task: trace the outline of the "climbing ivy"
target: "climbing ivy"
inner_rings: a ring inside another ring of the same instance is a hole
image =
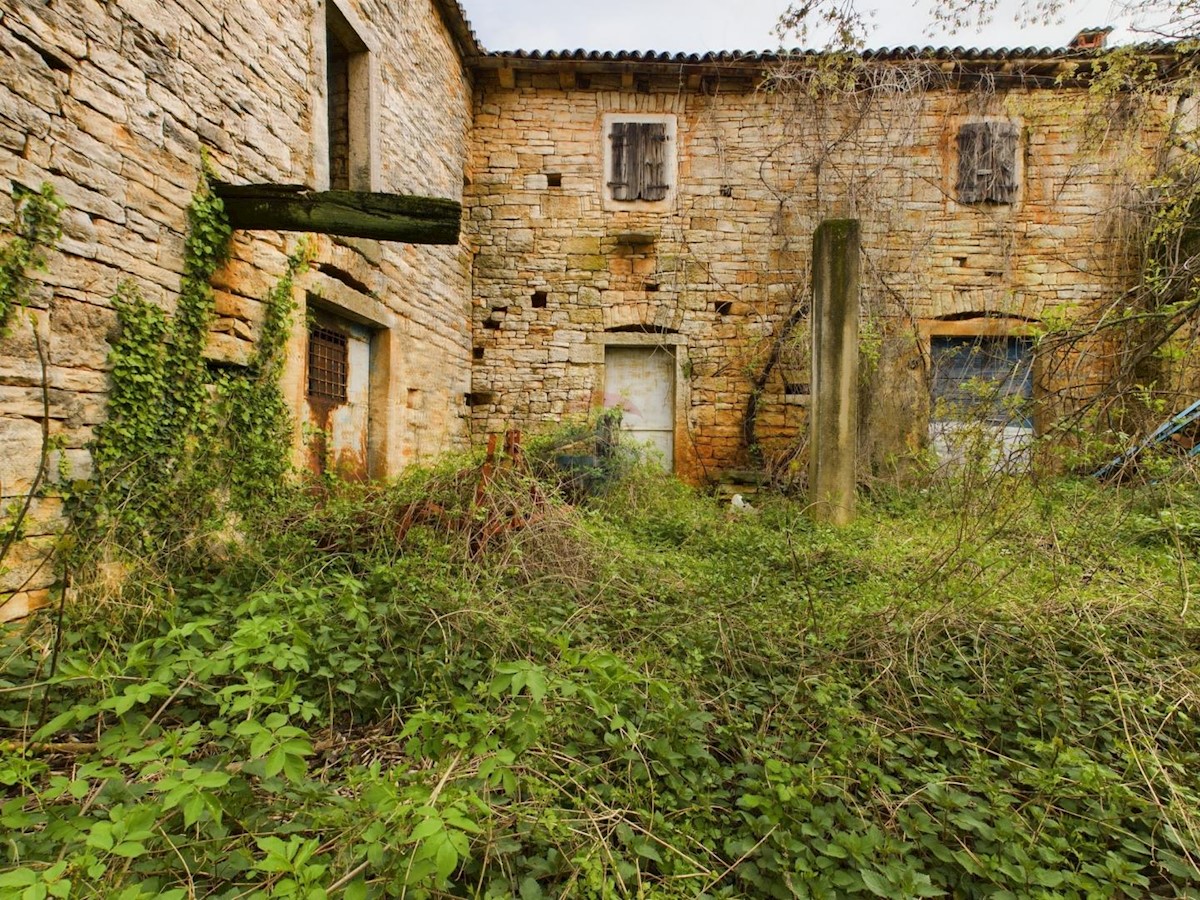
[[[243,518],[281,496],[289,463],[290,416],[278,384],[291,315],[293,280],[310,258],[307,242],[289,256],[284,274],[264,300],[265,312],[261,338],[246,367],[217,367],[204,360],[204,350],[215,310],[211,278],[228,256],[231,231],[221,199],[211,190],[211,172],[206,163],[189,209],[182,282],[174,315],[169,317],[128,282],[119,287],[112,301],[118,317],[118,332],[109,357],[112,369],[108,414],[92,446],[95,477],[73,497],[72,510],[85,556],[114,541],[117,546],[143,557],[161,558],[193,543],[193,537],[220,528],[231,513]]]
[[[277,282],[265,300],[265,317],[260,337],[246,372],[223,372],[216,381],[216,404],[214,410],[219,427],[212,439],[221,443],[222,453],[210,453],[209,459],[227,461],[227,482],[233,502],[239,510],[247,511],[266,499],[277,499],[287,488],[285,477],[290,466],[288,449],[292,430],[290,411],[279,385],[291,317],[294,311],[293,289],[295,278],[308,263],[311,247],[303,241],[288,258],[284,275]]]
[[[27,304],[32,283],[31,272],[45,268],[47,250],[56,243],[61,234],[59,220],[63,205],[50,184],[43,184],[38,192],[33,192],[18,186],[14,192],[14,219],[9,230],[12,236],[0,249],[0,339],[8,335],[10,318],[14,310]],[[41,390],[43,406],[41,450],[32,485],[23,498],[13,500],[0,514],[0,576],[5,573],[4,561],[13,547],[24,536],[24,525],[34,500],[44,490],[51,451],[56,444],[50,434],[48,417],[49,393],[45,377],[47,358],[41,338],[34,328],[34,340],[43,375]]]
[[[46,183],[36,192],[16,186],[14,190],[15,215],[11,228],[12,237],[0,250],[0,337],[6,336],[11,312],[27,303],[31,284],[30,273],[45,268],[47,249],[55,244],[62,232],[59,221],[63,205],[52,186]]]

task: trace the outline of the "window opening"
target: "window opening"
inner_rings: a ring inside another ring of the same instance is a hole
[[[331,0],[326,0],[326,90],[330,189],[338,190],[370,190],[369,130],[369,71],[368,48],[349,22]]]
[[[665,198],[668,190],[666,164],[667,125],[663,122],[618,122],[612,122],[609,136],[611,143],[611,161],[609,186],[615,201],[658,201]]]
[[[310,328],[308,350],[308,394],[309,398],[330,400],[339,403],[345,402],[347,398],[348,364],[348,339],[346,335],[328,328],[314,325]]]
[[[1018,193],[1017,172],[1017,152],[1019,141],[1019,127],[1006,121],[962,124],[957,139],[959,153],[957,195],[960,203],[1013,203]]]
[[[935,415],[949,419],[981,421],[996,425],[1013,425],[1031,429],[1032,371],[1033,348],[1031,338],[1023,336],[934,336],[930,339],[933,368],[932,397],[936,407]]]

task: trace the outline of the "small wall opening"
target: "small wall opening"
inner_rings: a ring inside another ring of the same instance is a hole
[[[535,309],[543,309],[547,308],[548,300],[548,294],[544,291],[534,291],[531,297],[531,306]]]
[[[562,186],[562,173],[546,173],[547,185],[548,188],[558,188]]]
[[[370,127],[370,63],[367,45],[332,0],[327,0],[325,30],[326,68],[327,140],[330,188],[334,190],[371,190]]]
[[[731,314],[733,305],[731,301],[715,301],[713,305],[714,311],[719,315],[726,316]]]
[[[464,394],[464,403],[469,407],[488,405],[495,402],[495,393],[490,391],[474,391]]]

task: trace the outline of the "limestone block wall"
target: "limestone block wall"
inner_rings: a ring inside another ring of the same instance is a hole
[[[604,345],[611,335],[633,330],[667,335],[687,353],[686,433],[676,436],[689,450],[675,461],[687,476],[702,477],[749,462],[743,430],[747,406],[756,397],[755,449],[778,462],[795,449],[804,424],[808,386],[807,311],[812,232],[823,218],[860,218],[863,249],[864,450],[876,463],[920,446],[929,414],[927,358],[922,321],[982,315],[1039,320],[1052,308],[1080,309],[1113,292],[1125,275],[1118,215],[1128,185],[1147,170],[1166,110],[1158,109],[1125,131],[1083,91],[994,81],[964,89],[940,83],[933,70],[880,70],[853,91],[810,92],[798,80],[764,90],[755,71],[692,77],[687,72],[591,70],[585,76],[538,61],[507,60],[509,71],[478,73],[467,205],[473,246],[474,416],[477,432],[552,421],[602,403]],[[603,122],[614,114],[663,114],[675,118],[678,178],[671,201],[653,210],[604,202]],[[1018,196],[1013,204],[961,204],[956,200],[957,133],[962,124],[994,119],[1019,125]]]
[[[90,468],[87,445],[105,412],[108,343],[115,321],[110,299],[119,282],[129,279],[149,299],[170,310],[178,289],[186,208],[197,182],[201,146],[208,147],[219,177],[235,183],[272,182],[321,186],[327,168],[323,112],[325,2],[337,2],[373,48],[372,119],[373,188],[460,199],[471,111],[471,85],[457,45],[432,0],[151,0],[58,0],[52,3],[0,2],[0,221],[11,219],[11,188],[51,182],[65,203],[63,240],[39,280],[32,309],[17,316],[11,337],[0,343],[0,507],[23,495],[36,469],[40,444],[42,375],[30,329],[36,329],[47,348],[51,433],[61,444],[69,477],[87,477]],[[356,293],[389,330],[393,358],[381,408],[387,414],[382,466],[394,471],[403,461],[466,443],[469,425],[463,396],[469,388],[468,258],[462,247],[424,247],[322,238],[313,271],[298,287],[298,296]],[[262,297],[283,268],[283,255],[297,236],[238,233],[229,266],[217,277],[218,318],[208,352],[221,361],[244,359],[260,325]],[[44,552],[59,524],[59,502],[51,497],[36,502],[28,540],[3,563],[11,569],[0,581],[0,616],[10,617],[43,600],[54,578]],[[303,380],[302,338],[288,374],[293,395]]]

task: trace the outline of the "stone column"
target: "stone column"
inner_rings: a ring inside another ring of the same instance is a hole
[[[824,220],[814,233],[812,326],[809,494],[810,514],[815,520],[840,525],[850,523],[855,511],[858,377],[859,268],[859,221],[851,219]]]

